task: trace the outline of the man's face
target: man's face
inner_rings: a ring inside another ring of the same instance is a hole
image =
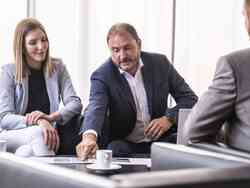
[[[245,20],[245,27],[247,31],[249,36],[250,36],[250,7],[245,7],[243,11],[243,13]]]
[[[133,75],[135,74],[137,69],[140,56],[141,47],[141,43],[140,41],[136,41],[131,35],[131,34],[125,31],[115,34],[111,35],[108,42],[108,47],[110,48],[111,52],[112,61],[123,70]]]

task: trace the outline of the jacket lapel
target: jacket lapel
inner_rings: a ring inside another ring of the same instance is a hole
[[[59,85],[57,73],[58,75],[58,73],[55,69],[55,72],[51,75],[53,76],[49,76],[48,73],[46,73],[44,74],[46,85],[48,95],[50,103],[50,112],[54,112],[57,111],[58,107],[58,105],[56,105],[60,103],[59,94],[58,95],[59,90]]]
[[[20,114],[25,114],[26,110],[27,110],[28,102],[28,95],[29,97],[28,91],[29,93],[28,88],[28,73],[26,73],[26,74],[22,81],[22,84],[17,87],[21,87],[18,89],[22,89],[23,91],[22,97],[23,97],[20,109]]]
[[[149,65],[151,65],[149,61],[145,58],[144,59],[143,53],[141,57],[142,59],[143,65],[144,65],[141,70],[142,75],[144,83],[145,91],[146,91],[147,99],[148,104],[149,112],[152,118],[153,110],[153,68]]]
[[[120,85],[123,87],[121,87],[123,95],[124,96],[125,96],[131,106],[136,113],[136,107],[132,92],[131,91],[130,87],[126,79],[123,75],[120,75],[121,80],[122,84]]]
[[[129,85],[126,79],[119,71],[117,67],[115,67],[114,76],[115,74],[116,79],[113,80],[118,80],[118,83],[115,85],[119,86],[117,87],[120,97],[122,98],[129,103],[132,109],[136,112],[136,107],[134,99]],[[114,64],[113,66],[115,66]]]

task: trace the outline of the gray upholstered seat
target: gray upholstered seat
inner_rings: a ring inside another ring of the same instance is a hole
[[[165,143],[156,142],[152,144],[151,150],[152,170],[165,170],[182,169],[207,168],[219,168],[232,167],[244,165],[250,165],[250,159],[247,159],[235,156],[225,154],[217,152],[209,151],[188,146]]]
[[[0,153],[0,187],[3,188],[101,188],[105,187],[110,188],[115,187],[115,182],[110,181],[106,178],[71,170],[64,168],[40,163],[30,160],[26,158],[21,158],[17,157],[12,154],[8,153]]]

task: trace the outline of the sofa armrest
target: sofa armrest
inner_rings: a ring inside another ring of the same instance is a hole
[[[250,185],[250,175],[249,173],[250,167],[241,166],[239,167],[235,167],[215,169],[204,168],[202,169],[193,169],[173,170],[153,172],[141,173],[126,174],[116,175],[112,176],[111,179],[119,183],[120,187],[127,188],[135,188],[133,187],[140,188],[173,188],[212,188],[210,187],[217,188],[223,188],[244,187],[248,188]]]
[[[249,159],[250,159],[250,153],[239,150],[238,150],[231,148],[224,144],[220,143],[216,144],[207,143],[203,142],[205,143],[193,143],[188,145],[191,147],[196,148],[209,151],[223,154],[230,155],[242,158]]]
[[[156,142],[151,145],[151,152],[152,170],[169,170],[176,169],[199,168],[220,168],[237,166],[245,164],[250,164],[250,160],[238,157],[205,150],[193,147],[182,145],[166,143]]]

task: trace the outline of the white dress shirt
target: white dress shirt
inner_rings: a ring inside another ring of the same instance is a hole
[[[136,143],[148,141],[150,141],[150,139],[146,138],[144,134],[144,131],[146,127],[149,123],[151,118],[149,113],[147,97],[145,89],[142,75],[141,70],[143,66],[142,60],[140,58],[139,65],[139,66],[134,76],[120,69],[120,73],[123,74],[126,79],[127,80],[131,90],[134,100],[136,106],[136,110],[137,118],[135,126],[133,130],[126,138],[129,141]]]

